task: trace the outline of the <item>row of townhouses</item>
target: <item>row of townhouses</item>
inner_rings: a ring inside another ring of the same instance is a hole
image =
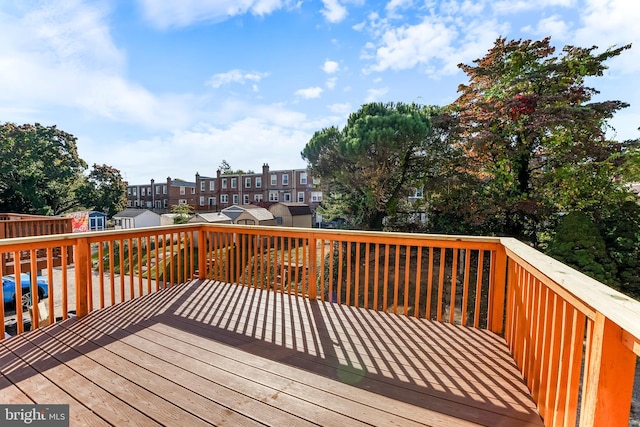
[[[216,212],[233,205],[247,205],[251,204],[264,205],[275,202],[291,202],[308,204],[313,213],[322,200],[322,191],[317,180],[313,180],[306,169],[277,170],[271,171],[268,164],[263,164],[261,173],[232,174],[222,173],[218,170],[215,177],[202,176],[196,172],[195,182],[179,180],[168,177],[165,182],[156,182],[152,178],[149,184],[127,185],[127,207],[132,208],[140,208],[149,209],[158,213],[168,213],[172,206],[188,204],[198,213]]]

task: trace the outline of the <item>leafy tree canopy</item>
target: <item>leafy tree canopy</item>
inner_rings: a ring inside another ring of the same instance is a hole
[[[437,108],[414,104],[372,103],[364,105],[356,112],[351,114],[344,128],[330,127],[315,133],[302,152],[302,157],[307,160],[312,175],[320,178],[329,190],[329,195],[323,202],[334,215],[341,213],[357,228],[378,230],[382,229],[384,217],[395,215],[400,200],[406,198],[416,186],[420,186],[427,176],[435,176],[438,163],[444,151],[444,144],[433,126],[432,117],[440,113]]]
[[[37,123],[33,125],[27,124],[19,126],[9,123],[0,126],[0,211],[49,215],[59,214],[79,206],[74,194],[83,182],[82,174],[87,165],[78,155],[75,137],[53,126],[45,127]]]
[[[119,170],[105,164],[101,165],[94,164],[83,185],[78,191],[78,200],[87,208],[106,213],[110,217],[124,209],[126,206],[126,185]]]
[[[121,183],[117,184],[118,171],[105,165],[96,168],[86,178],[83,174],[87,168],[87,163],[78,156],[76,137],[53,126],[46,127],[37,123],[20,125],[6,123],[0,126],[0,211],[44,215],[55,215],[81,208],[85,206],[98,208],[108,206],[107,194],[113,198],[111,202],[115,206],[123,200],[126,189]]]
[[[619,165],[624,164],[632,151],[630,145],[609,140],[606,136],[608,121],[616,112],[629,105],[620,101],[592,101],[598,91],[586,84],[588,78],[602,76],[607,67],[604,62],[628,49],[629,45],[597,52],[597,47],[585,48],[566,46],[558,56],[548,37],[540,41],[508,41],[500,37],[486,56],[475,61],[473,65],[458,65],[469,77],[469,84],[459,86],[460,97],[449,107],[456,124],[452,132],[454,144],[464,152],[465,164],[434,208],[438,212],[453,216],[484,233],[508,234],[536,243],[538,234],[556,213],[577,210],[593,210],[606,198],[630,199],[630,195],[615,181],[620,172]]]

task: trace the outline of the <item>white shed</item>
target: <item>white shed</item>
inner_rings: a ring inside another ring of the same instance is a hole
[[[159,226],[161,225],[161,216],[149,210],[143,209],[126,209],[113,216],[113,221],[114,219],[116,229],[129,229],[146,227]]]

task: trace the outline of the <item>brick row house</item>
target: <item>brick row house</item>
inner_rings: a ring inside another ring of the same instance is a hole
[[[314,211],[322,200],[322,191],[319,187],[319,182],[312,179],[306,169],[275,170],[271,171],[268,164],[263,164],[261,173],[233,174],[223,174],[219,169],[214,178],[195,174],[195,183],[167,178],[166,182],[157,183],[152,179],[148,185],[127,185],[127,207],[150,209],[158,213],[167,213],[173,205],[190,204],[197,213],[216,212],[233,205],[244,205],[255,204],[263,206],[277,202],[287,202],[306,203]]]

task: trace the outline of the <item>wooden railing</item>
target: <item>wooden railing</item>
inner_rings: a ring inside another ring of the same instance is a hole
[[[448,236],[227,225],[194,224],[123,231],[96,232],[0,241],[0,255],[22,251],[46,251],[49,262],[44,275],[49,279],[49,297],[44,307],[46,317],[33,308],[31,328],[41,327],[39,318],[64,319],[74,311],[78,315],[194,279],[210,279],[332,302],[489,330],[504,337],[547,425],[627,425],[637,356],[640,352],[640,303],[510,238]],[[73,247],[75,263],[54,269],[52,259],[54,251]],[[22,312],[19,308],[15,313],[18,333],[24,332]],[[38,268],[33,262],[28,271],[34,279]],[[32,278],[31,293],[35,295],[37,283]],[[0,319],[12,313],[0,311]]]
[[[72,233],[72,218],[7,213],[0,213],[0,239]],[[4,275],[14,273],[14,269],[15,259],[19,259],[23,269],[29,265],[30,261],[30,255],[24,252],[18,251],[15,257],[16,253],[10,253],[0,256],[0,274]],[[53,258],[56,267],[62,265],[62,258],[66,258],[66,262],[70,263],[73,259],[73,254],[71,249],[67,252],[57,252]],[[39,268],[46,268],[45,253],[38,253],[38,257]]]

